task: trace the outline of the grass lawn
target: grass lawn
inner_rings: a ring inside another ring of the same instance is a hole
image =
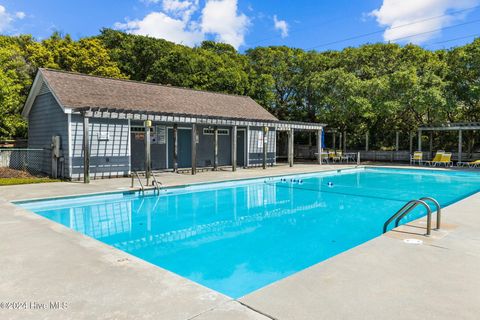
[[[54,182],[58,182],[62,180],[47,178],[38,178],[34,177],[28,178],[20,177],[22,178],[0,178],[0,186],[11,185],[26,184],[39,183]]]

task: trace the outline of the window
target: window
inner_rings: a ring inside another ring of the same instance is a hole
[[[214,135],[214,129],[212,128],[204,128],[203,130],[203,134],[206,135]],[[218,131],[218,135],[229,135],[229,129],[220,129],[219,127]]]

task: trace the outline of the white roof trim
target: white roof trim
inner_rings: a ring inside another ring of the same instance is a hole
[[[68,110],[61,104],[58,98],[45,79],[40,69],[37,72],[28,96],[23,108],[22,112],[22,116],[26,119],[28,119],[28,117],[36,97],[37,97],[42,87],[42,85],[44,82],[54,97],[56,101],[65,113],[70,113],[71,111],[70,109]]]

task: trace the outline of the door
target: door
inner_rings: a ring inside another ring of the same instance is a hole
[[[237,166],[242,167],[246,166],[245,165],[245,145],[246,131],[244,130],[238,130],[237,133]]]
[[[191,129],[185,128],[178,128],[178,168],[191,168]],[[168,161],[168,168],[173,169],[173,128],[168,128],[168,153],[167,157]]]

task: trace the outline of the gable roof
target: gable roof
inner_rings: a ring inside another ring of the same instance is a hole
[[[43,80],[62,107],[71,109],[82,108],[104,108],[119,109],[143,112],[149,112],[173,114],[182,114],[269,121],[277,121],[278,119],[249,97],[217,93],[169,86],[126,80],[113,79],[82,74],[41,68],[38,72],[35,82]],[[33,103],[36,89],[35,85],[41,88],[41,84],[34,84],[24,108],[23,115],[27,116]]]

